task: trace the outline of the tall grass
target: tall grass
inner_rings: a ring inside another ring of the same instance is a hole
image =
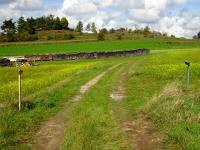
[[[129,72],[128,89],[127,93],[128,95],[124,102],[128,109],[130,114],[134,116],[138,113],[138,110],[142,110],[147,113],[154,123],[164,132],[166,136],[165,143],[166,149],[187,149],[196,150],[200,148],[200,143],[199,145],[200,137],[200,118],[200,109],[198,109],[200,105],[199,97],[200,69],[200,62],[199,58],[200,54],[200,51],[179,51],[175,52],[171,52],[155,54],[150,56],[147,56],[145,61],[140,65],[136,67],[133,71]],[[185,59],[191,61],[191,77],[190,94],[188,95],[186,91],[187,67],[184,63]]]
[[[70,64],[48,65],[43,65],[35,67],[28,67],[20,68],[24,70],[24,73],[22,77],[22,89],[23,97],[25,97],[30,94],[36,92],[57,82],[79,71],[96,66],[98,64],[95,62],[82,62],[78,63]],[[0,97],[0,102],[13,103],[17,98],[18,93],[18,89],[17,72],[18,68],[0,68],[0,73],[2,74],[1,78]]]
[[[98,64],[98,62],[95,66],[95,62],[91,63],[92,64],[86,62],[82,62],[76,64],[83,67],[77,69],[79,70],[78,74],[77,71],[71,74],[67,77],[69,81],[67,84],[61,84],[57,88],[47,89],[45,91],[33,98],[31,97],[28,99],[21,112],[18,112],[14,106],[3,108],[0,112],[1,117],[0,118],[0,149],[31,149],[31,143],[33,138],[38,129],[41,122],[47,119],[58,111],[63,107],[62,104],[67,101],[78,92],[80,86],[109,66],[109,62],[102,65]],[[46,77],[47,79],[51,75],[47,72]],[[71,65],[66,65],[69,66]]]

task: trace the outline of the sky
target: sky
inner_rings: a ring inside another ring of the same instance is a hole
[[[174,35],[178,37],[185,37],[190,38],[197,34],[200,30],[200,0],[0,0],[0,24],[3,20],[12,18],[15,20],[21,16],[28,17],[37,17],[52,14],[56,16],[62,17],[66,17],[69,21],[71,28],[75,27],[78,21],[83,21],[85,25],[88,23],[95,22],[98,28],[109,28],[107,29],[124,27],[125,28],[132,28],[132,29],[144,27],[148,25],[153,30],[159,31],[163,33],[167,32],[170,35]]]

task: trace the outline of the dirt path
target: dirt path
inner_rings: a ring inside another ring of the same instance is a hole
[[[117,102],[116,104],[116,108],[114,112],[119,116],[120,120],[120,125],[119,123],[120,128],[124,131],[126,138],[126,142],[130,145],[132,149],[137,150],[158,150],[162,149],[162,141],[163,137],[155,128],[151,122],[148,118],[143,112],[139,112],[136,118],[127,118],[128,114],[126,109],[124,108],[122,104],[123,99],[125,99],[126,95],[125,96],[126,91],[126,87],[127,83],[128,71],[126,70],[127,72],[123,72],[119,77],[118,81],[118,85],[116,89],[110,94],[110,96],[113,100]],[[133,69],[135,65],[139,63],[140,62],[136,62],[132,68]]]
[[[73,110],[73,106],[75,105],[77,101],[81,100],[82,96],[93,86],[109,71],[117,67],[119,65],[116,65],[109,68],[98,75],[94,78],[87,82],[85,85],[81,86],[79,93],[73,97],[70,101],[66,103],[64,108],[54,116],[47,121],[45,122],[41,125],[41,129],[39,131],[36,135],[34,139],[35,139],[32,146],[33,150],[59,150],[64,141],[64,135],[65,129],[70,118],[65,114],[69,114]]]
[[[126,134],[128,142],[134,150],[161,150],[162,148],[163,135],[157,130],[156,129],[152,123],[144,113],[140,113],[137,117],[136,119],[132,119],[121,122],[121,124],[120,126],[122,129]]]
[[[120,77],[120,80],[119,80],[117,88],[110,94],[110,97],[114,100],[118,102],[121,102],[125,97],[126,86],[125,85],[125,81],[127,74],[127,72],[123,73]]]

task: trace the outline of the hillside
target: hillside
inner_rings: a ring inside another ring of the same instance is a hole
[[[80,41],[76,41],[76,40],[68,42],[69,41],[60,41],[42,42],[10,43],[5,43],[0,45],[0,56],[18,56],[36,54],[58,53],[82,52],[104,51],[128,50],[131,50],[141,48],[148,48],[154,50],[185,49],[195,48],[199,48],[200,46],[200,42],[197,40],[174,39],[152,39],[142,38],[144,39],[134,40],[117,40],[95,41],[91,42],[85,41],[86,42]]]

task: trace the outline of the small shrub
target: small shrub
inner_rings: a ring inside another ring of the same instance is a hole
[[[120,33],[118,36],[117,34],[117,39],[120,40],[122,40],[122,35]]]
[[[107,34],[108,32],[109,31],[105,28],[104,28],[99,31],[102,33]]]
[[[16,38],[14,33],[8,33],[7,36],[7,40],[8,42],[12,42],[16,41]]]
[[[101,32],[97,35],[97,39],[100,41],[106,40],[105,39],[105,34],[102,32]]]
[[[21,32],[17,34],[16,35],[17,41],[29,41],[30,40],[30,36],[32,36],[27,32]]]
[[[39,40],[38,39],[38,35],[36,34],[34,34],[30,36],[30,40],[33,41]]]
[[[70,40],[75,38],[73,34],[64,34],[64,40]]]
[[[7,40],[6,36],[0,36],[0,42],[7,42]]]
[[[54,39],[52,36],[48,35],[46,35],[45,38],[45,40],[50,40]]]

